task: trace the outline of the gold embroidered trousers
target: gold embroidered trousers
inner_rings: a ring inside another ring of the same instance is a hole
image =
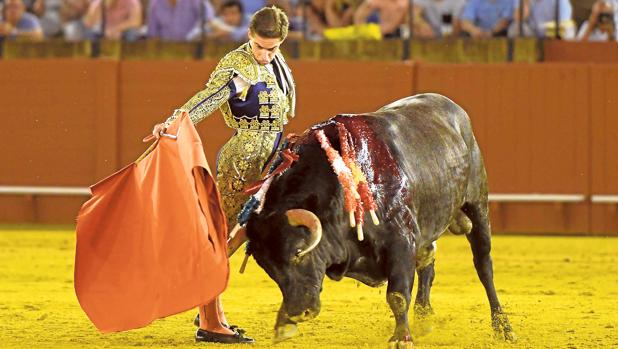
[[[248,130],[237,130],[236,134],[222,147],[218,155],[216,180],[221,195],[223,208],[228,220],[228,229],[232,229],[236,225],[238,216],[245,202],[249,199],[249,195],[244,193],[245,188],[261,179],[262,171],[278,144],[280,133]]]

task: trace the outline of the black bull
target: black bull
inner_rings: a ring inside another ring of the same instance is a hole
[[[320,311],[319,297],[324,276],[337,280],[347,276],[371,286],[377,286],[387,281],[387,301],[396,319],[396,328],[390,341],[397,347],[412,346],[408,315],[415,272],[419,275],[419,284],[414,311],[419,319],[432,313],[429,296],[434,274],[435,241],[447,230],[465,234],[471,246],[475,268],[488,296],[493,328],[503,339],[514,340],[515,336],[502,309],[495,291],[490,253],[491,235],[488,215],[487,180],[481,154],[465,111],[446,97],[434,94],[423,94],[396,101],[373,113],[351,116],[341,115],[314,127],[302,136],[291,148],[300,158],[292,167],[275,179],[267,193],[262,211],[251,216],[247,224],[248,251],[281,289],[283,297],[276,324],[276,340],[289,339],[296,331],[296,323],[314,318]],[[375,226],[370,222],[364,225],[364,240],[359,242],[344,210],[342,189],[320,145],[311,134],[318,129],[323,130],[336,150],[340,148],[335,122],[341,122],[350,130],[358,161],[366,176],[377,205],[380,224]],[[303,253],[316,237],[309,224],[291,224],[287,211],[301,209],[316,220],[323,232],[317,246],[308,253]]]

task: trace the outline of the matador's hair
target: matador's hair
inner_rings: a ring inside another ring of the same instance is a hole
[[[287,16],[284,11],[277,7],[272,6],[270,7],[265,7],[257,11],[253,16],[250,23],[250,30],[252,34],[256,34],[264,38],[277,38],[283,40],[287,37],[289,25],[289,21]]]

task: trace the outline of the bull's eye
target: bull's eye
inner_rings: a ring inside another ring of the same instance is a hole
[[[296,257],[300,257],[299,256],[302,251],[302,249],[298,248],[300,249],[297,249],[296,253]]]

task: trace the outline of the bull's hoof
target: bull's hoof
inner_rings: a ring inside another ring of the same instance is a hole
[[[281,326],[280,326],[275,329],[275,336],[273,340],[274,343],[278,343],[284,341],[293,337],[297,335],[298,333],[298,329],[296,324],[286,324]]]
[[[410,340],[403,340],[399,341],[390,341],[388,345],[388,349],[413,349],[414,347],[413,342]]]
[[[517,336],[514,331],[510,330],[508,331],[504,330],[506,331],[494,331],[494,337],[498,340],[503,340],[507,342],[513,343],[517,342]]]
[[[492,315],[492,326],[494,330],[494,334],[497,339],[504,340],[508,342],[513,342],[513,343],[517,341],[517,337],[511,326],[509,321],[507,315],[503,313],[497,313]]]

